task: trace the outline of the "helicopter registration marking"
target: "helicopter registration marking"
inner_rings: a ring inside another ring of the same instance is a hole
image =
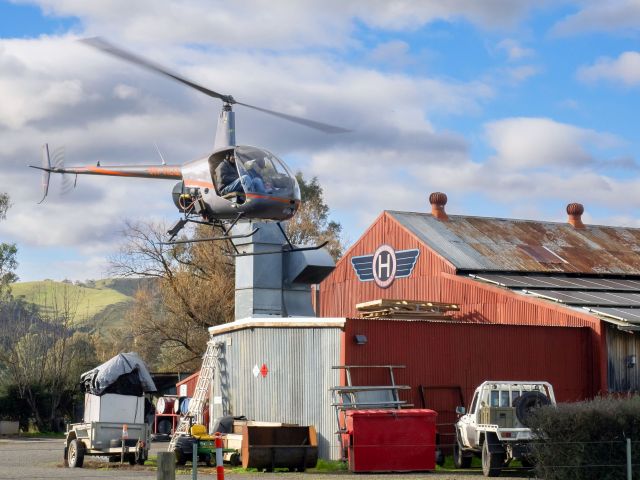
[[[186,179],[185,182],[185,186],[188,187],[198,187],[209,188],[213,188],[213,183],[204,181],[196,180],[192,180]]]

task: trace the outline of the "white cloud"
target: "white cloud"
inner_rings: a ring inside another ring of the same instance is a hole
[[[547,118],[511,118],[488,123],[485,128],[487,140],[496,153],[492,160],[502,168],[512,170],[529,169],[543,167],[569,167],[576,168],[592,166],[598,161],[592,150],[598,150],[612,148],[622,144],[622,140],[613,135],[557,122]]]
[[[394,40],[377,45],[368,55],[370,61],[376,64],[382,64],[386,66],[391,66],[401,68],[415,63],[409,52],[409,46],[405,41]]]
[[[610,1],[590,0],[583,2],[584,6],[574,14],[568,16],[556,24],[552,31],[558,35],[573,35],[582,33],[599,32],[623,33],[640,29],[640,3],[636,0],[618,0]]]
[[[220,0],[163,1],[141,0],[134,2],[119,0],[88,2],[84,0],[20,0],[24,3],[37,4],[50,15],[79,17],[87,32],[130,41],[162,43],[173,42],[209,43],[234,49],[247,47],[270,48],[292,50],[313,46],[340,48],[355,44],[351,36],[358,21],[373,28],[396,31],[416,29],[435,20],[456,21],[465,20],[490,29],[514,27],[532,8],[552,2],[536,0],[452,0],[445,2],[438,0],[423,0],[419,2],[407,0],[327,0],[320,2],[313,0],[262,2],[254,0],[238,0],[231,2]]]
[[[525,58],[533,56],[535,52],[531,49],[523,47],[517,40],[511,39],[504,39],[497,44],[497,49],[506,52],[507,58],[511,61],[516,61]]]
[[[505,69],[508,79],[512,82],[516,84],[523,82],[532,77],[541,73],[541,68],[537,66],[533,65],[520,65],[522,66],[513,67]]]
[[[628,51],[621,54],[615,59],[607,57],[601,58],[593,65],[581,67],[578,71],[578,78],[583,81],[588,82],[596,82],[601,80],[617,82],[621,83],[627,86],[633,86],[640,85],[640,53],[635,51]]]

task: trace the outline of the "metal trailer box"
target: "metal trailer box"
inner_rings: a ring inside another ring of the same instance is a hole
[[[87,393],[85,394],[84,413],[84,423],[99,422],[114,422],[122,424],[127,424],[144,423],[145,419],[144,414],[144,410],[145,400],[143,396],[139,397],[135,396],[115,394],[106,394],[98,396]]]
[[[482,424],[497,425],[502,428],[515,428],[515,407],[482,407],[480,410],[480,423]]]
[[[407,409],[405,410],[356,410],[348,411],[346,420],[349,437],[348,458],[349,470],[353,472],[390,472],[435,470],[436,436],[436,411],[424,409]]]

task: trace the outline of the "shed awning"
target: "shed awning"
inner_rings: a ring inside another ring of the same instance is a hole
[[[630,331],[640,330],[640,278],[593,277],[558,275],[472,273],[471,277],[481,281],[494,284],[523,294],[537,297],[565,305],[570,308],[585,310],[603,320],[615,325],[620,329]]]

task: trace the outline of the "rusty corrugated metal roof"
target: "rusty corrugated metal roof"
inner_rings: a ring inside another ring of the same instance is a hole
[[[449,221],[441,221],[426,213],[388,211],[387,213],[427,245],[460,270],[469,271],[486,271],[562,273],[612,275],[640,275],[640,229],[636,228],[588,225],[583,229],[577,229],[567,223],[454,215],[449,215]]]

